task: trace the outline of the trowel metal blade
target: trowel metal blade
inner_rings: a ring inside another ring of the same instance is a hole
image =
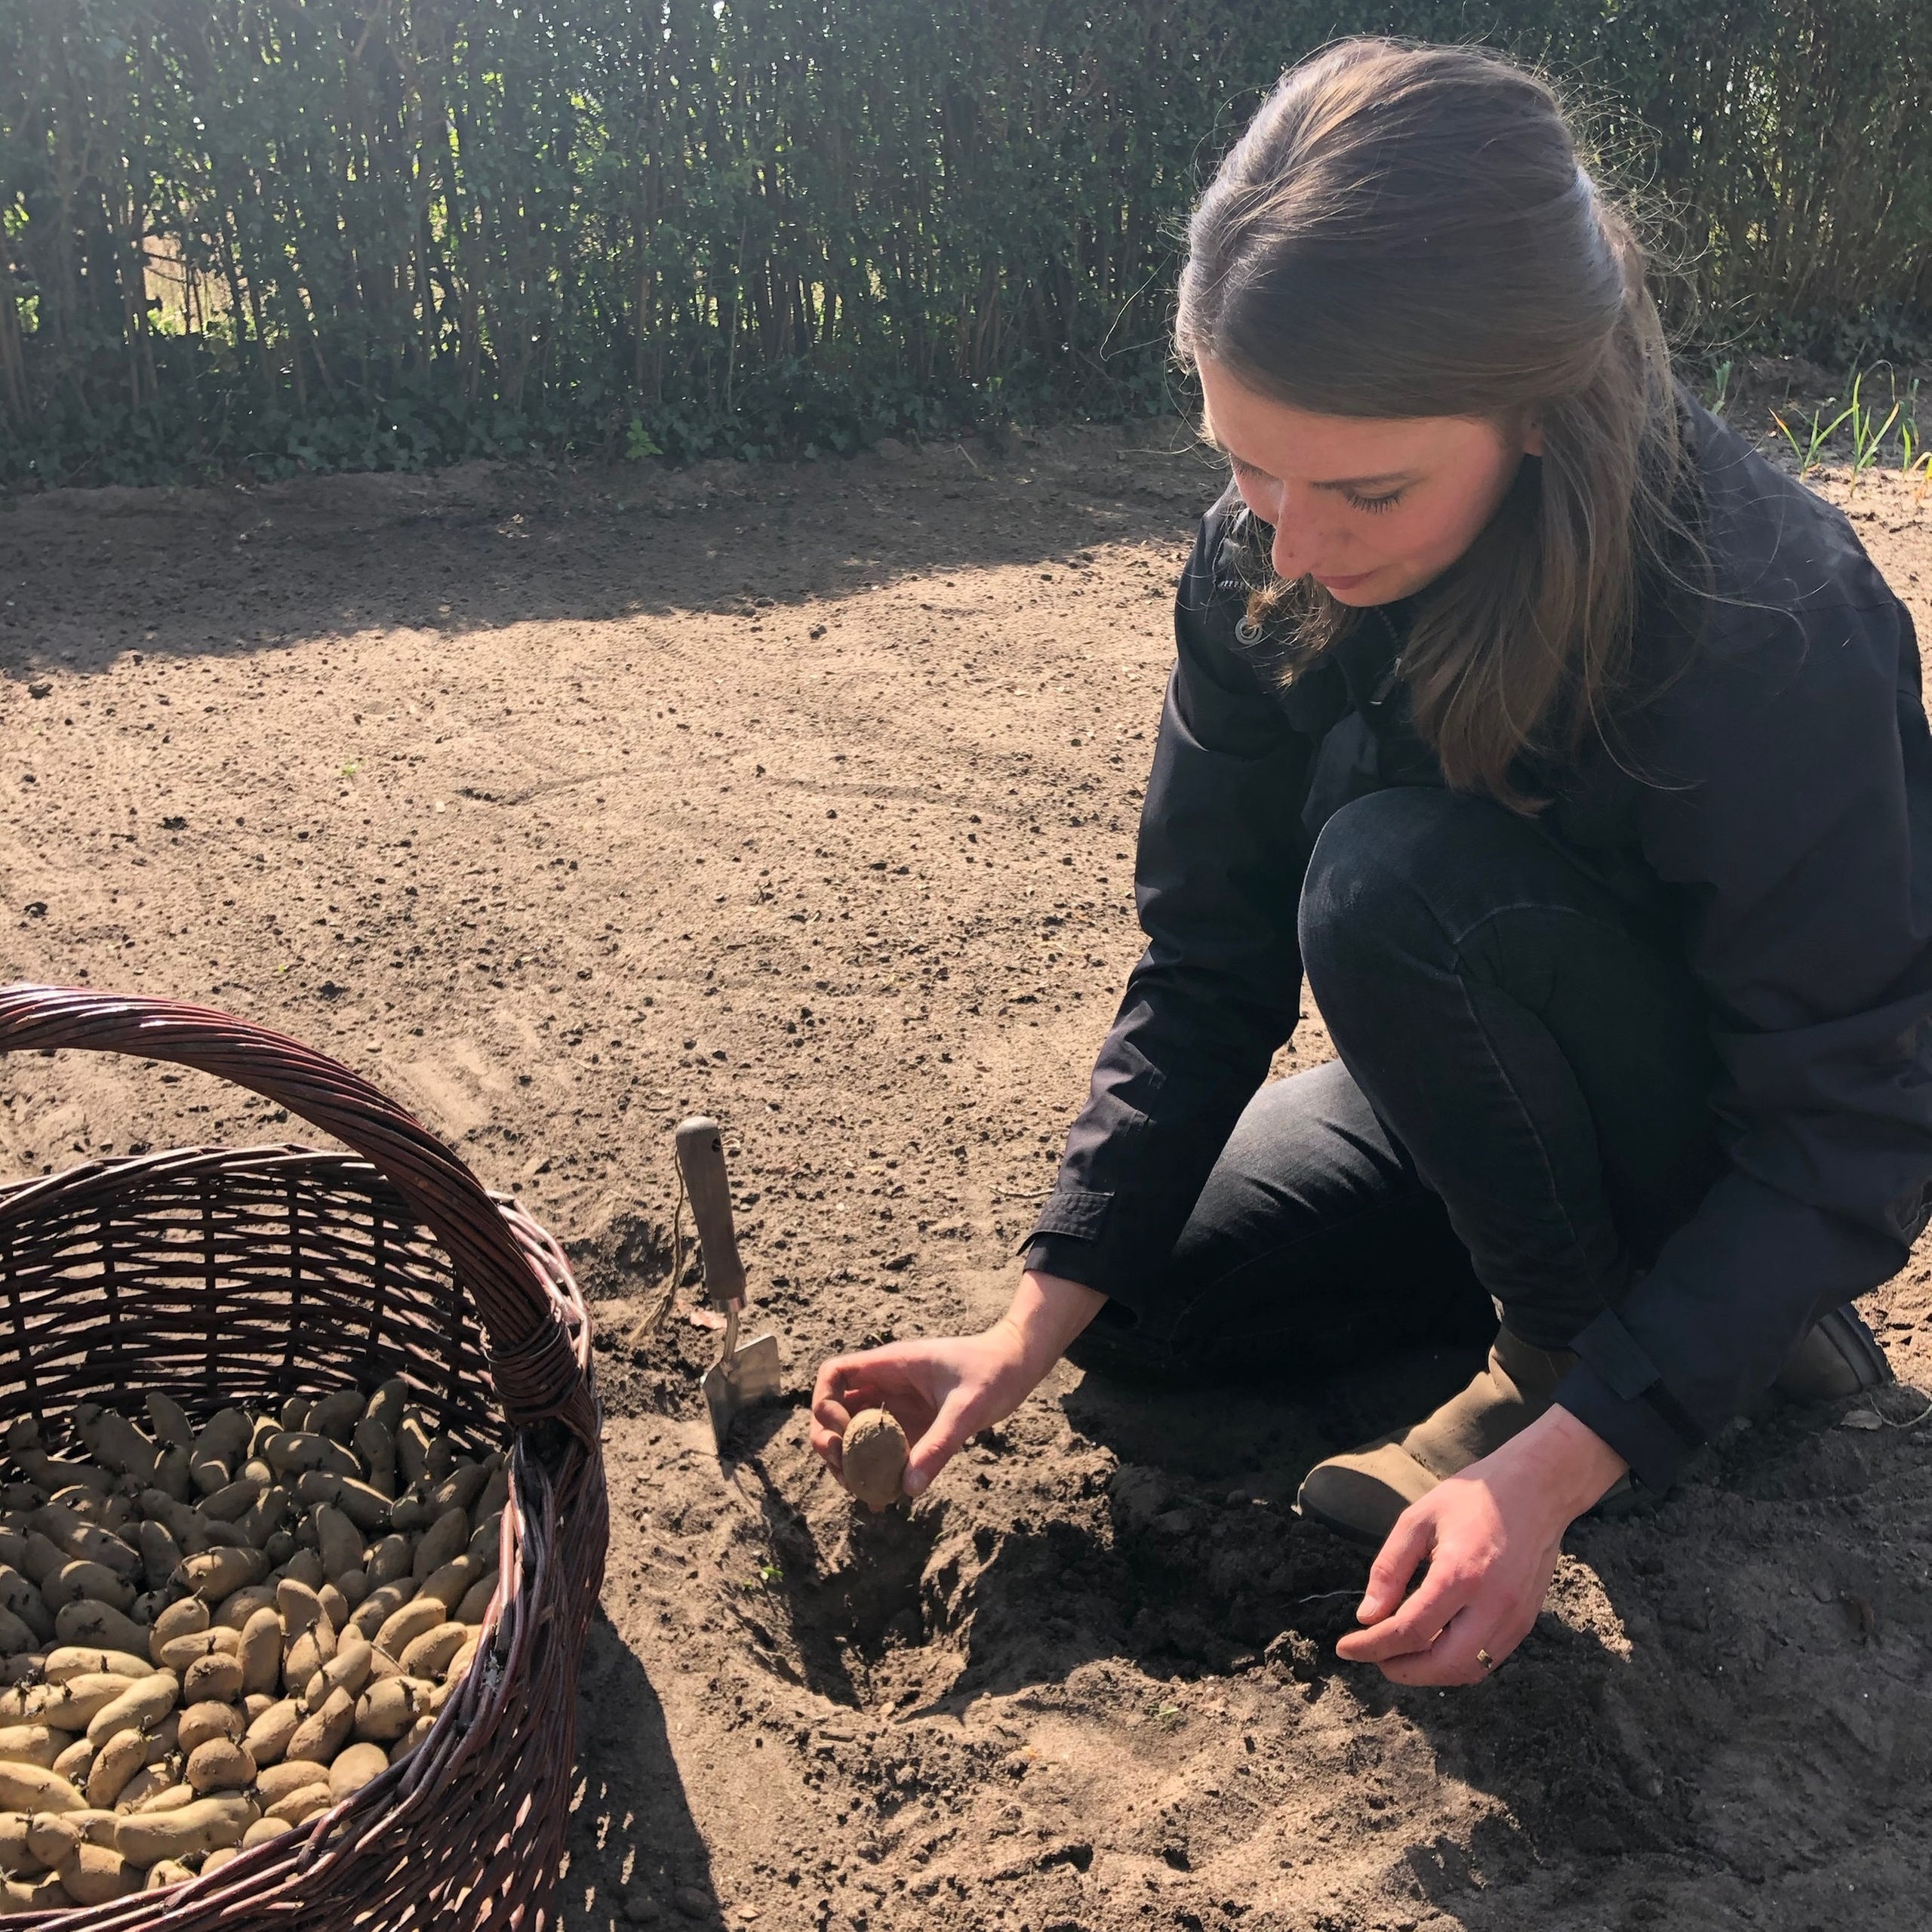
[[[783,1367],[777,1335],[768,1333],[742,1345],[706,1372],[701,1385],[708,1407],[717,1449],[721,1455],[734,1420],[743,1411],[780,1392]]]

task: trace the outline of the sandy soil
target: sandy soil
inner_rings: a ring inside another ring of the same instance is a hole
[[[1575,1532],[1551,1604],[1516,1662],[1480,1693],[1399,1692],[1331,1657],[1362,1564],[1285,1508],[1311,1460],[1416,1412],[1467,1364],[1411,1358],[1311,1398],[1263,1390],[1163,1400],[1061,1373],[1008,1426],[980,1439],[910,1516],[860,1520],[808,1457],[798,1395],[828,1349],[983,1318],[998,1306],[1136,945],[1129,854],[1167,663],[1171,585],[1213,475],[1174,425],[878,454],[835,466],[320,479],[252,491],[72,494],[0,506],[0,974],[211,1000],[319,1044],[398,1094],[569,1241],[595,1306],[614,1507],[612,1561],[583,1683],[583,1767],[565,1924],[1033,1932],[1909,1924],[1924,1915],[1932,1746],[1932,1426],[1864,1430],[1774,1404],[1730,1432],[1652,1516]],[[668,1266],[672,1123],[700,1108],[726,1123],[753,1289],[783,1342],[794,1398],[752,1417],[720,1468],[695,1387],[712,1337],[681,1311],[655,1341],[627,1339]],[[300,1128],[232,1088],[75,1057],[0,1068],[0,1173],[179,1141],[279,1140]],[[1858,493],[1860,533],[1931,630],[1932,513],[1882,478]],[[1886,1413],[1915,1417],[1932,1326],[1932,1256],[1872,1300],[1903,1380]],[[1283,1069],[1327,1051],[1312,1020]]]

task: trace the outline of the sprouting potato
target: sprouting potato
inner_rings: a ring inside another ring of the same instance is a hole
[[[51,1769],[72,1741],[72,1734],[42,1724],[31,1723],[0,1727],[0,1760],[28,1764]]]
[[[873,1408],[853,1416],[844,1432],[842,1460],[844,1486],[876,1513],[900,1500],[909,1447],[903,1429],[889,1411]]]
[[[245,1727],[243,1714],[236,1706],[226,1703],[211,1701],[190,1706],[181,1713],[177,1737],[180,1750],[191,1754],[200,1744],[216,1738],[237,1739],[243,1737]]]

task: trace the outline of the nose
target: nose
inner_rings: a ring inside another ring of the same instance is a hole
[[[1319,564],[1331,566],[1331,553],[1335,547],[1317,526],[1290,510],[1284,503],[1275,526],[1270,561],[1276,575],[1291,582],[1307,575]]]

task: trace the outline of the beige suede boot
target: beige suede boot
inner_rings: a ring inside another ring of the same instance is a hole
[[[1538,1350],[1501,1327],[1485,1367],[1463,1392],[1417,1426],[1318,1464],[1304,1480],[1297,1498],[1298,1511],[1343,1535],[1379,1545],[1403,1512],[1443,1480],[1488,1454],[1548,1409],[1558,1385],[1577,1358],[1571,1352]],[[1840,1399],[1890,1382],[1894,1374],[1879,1343],[1849,1304],[1823,1317],[1795,1347],[1774,1385],[1787,1397],[1802,1402]],[[1604,1499],[1608,1504],[1629,1487],[1626,1477]]]
[[[1303,1481],[1297,1501],[1300,1512],[1347,1537],[1380,1543],[1404,1511],[1442,1481],[1490,1454],[1547,1410],[1558,1385],[1577,1359],[1571,1352],[1537,1349],[1501,1327],[1490,1352],[1487,1365],[1463,1392],[1414,1427],[1318,1463]]]

